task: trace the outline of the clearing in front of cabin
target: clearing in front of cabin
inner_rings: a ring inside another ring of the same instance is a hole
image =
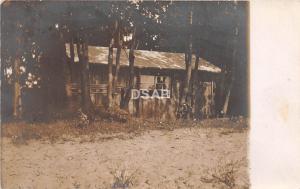
[[[105,122],[103,121],[84,128],[73,127],[68,121],[60,121],[53,123],[33,124],[19,123],[3,125],[2,134],[2,176],[4,188],[200,188],[249,188],[248,162],[247,158],[248,124],[246,119],[229,120],[224,118],[193,122],[179,122],[175,123],[142,121],[134,121],[130,123]]]

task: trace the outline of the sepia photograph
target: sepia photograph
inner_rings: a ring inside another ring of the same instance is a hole
[[[131,0],[129,1],[3,1],[1,5],[1,188],[6,189],[152,189],[192,188],[217,189],[250,189],[249,147],[250,119],[249,12],[249,1],[153,1]]]

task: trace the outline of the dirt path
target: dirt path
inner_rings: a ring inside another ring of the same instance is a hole
[[[215,181],[212,176],[216,167],[221,172],[227,163],[239,161],[239,165],[234,173],[237,178],[234,182],[236,184],[235,188],[247,188],[248,184],[247,159],[247,129],[240,132],[214,128],[183,128],[170,131],[156,130],[148,131],[140,136],[134,137],[115,138],[103,141],[85,142],[80,142],[75,139],[72,141],[58,141],[52,144],[48,141],[33,140],[29,141],[27,145],[13,145],[10,138],[3,138],[2,143],[2,174],[3,188],[8,189],[26,188],[31,189],[84,188],[115,188],[122,187],[126,188],[126,177],[130,188],[230,188],[220,181]]]

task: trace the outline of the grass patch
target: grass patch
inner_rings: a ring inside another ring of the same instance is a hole
[[[119,171],[119,170],[112,171],[111,174],[112,174],[114,178],[112,186],[113,189],[128,189],[129,187],[134,185],[134,182],[137,170],[132,173],[128,173],[130,172],[125,169],[123,169]]]
[[[24,121],[20,122],[12,122],[3,124],[1,128],[2,130],[2,137],[6,137],[11,138],[14,144],[19,145],[27,144],[27,141],[43,139],[48,140],[53,143],[61,139],[65,141],[71,140],[73,138],[82,138],[82,142],[93,142],[98,134],[110,135],[111,136],[106,136],[102,139],[110,139],[113,134],[120,133],[130,133],[134,136],[138,136],[147,130],[164,130],[171,131],[177,128],[199,127],[206,128],[220,129],[220,135],[228,135],[235,132],[244,132],[247,128],[247,122],[245,119],[238,122],[227,119],[225,120],[213,119],[198,121],[176,120],[169,121],[149,120],[135,118],[127,119],[127,122],[122,122],[104,119],[97,120],[83,127],[78,127],[78,119],[59,120],[46,123],[42,122],[30,123]]]
[[[201,181],[207,183],[217,184],[221,184],[228,188],[228,189],[232,189],[236,187],[236,180],[238,176],[237,173],[244,161],[245,160],[240,160],[238,161],[231,161],[226,163],[221,161],[215,168],[208,170],[207,171],[207,175],[202,177],[201,176]]]

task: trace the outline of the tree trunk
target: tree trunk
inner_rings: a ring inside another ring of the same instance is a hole
[[[13,107],[13,115],[15,119],[19,119],[21,115],[21,90],[19,77],[20,73],[19,69],[20,65],[20,58],[18,57],[19,55],[17,54],[15,58],[14,65],[14,90]]]
[[[69,66],[70,76],[71,82],[73,81],[72,66],[74,65],[75,59],[74,45],[74,41],[72,37],[70,44],[70,62]]]
[[[85,42],[81,44],[78,43],[77,46],[77,50],[80,64],[81,70],[81,103],[82,111],[85,113],[89,114],[91,107],[92,104],[90,96],[89,77],[89,69],[88,50],[88,46]]]
[[[191,86],[191,82],[192,66],[192,52],[193,48],[192,43],[192,24],[193,12],[194,11],[190,10],[189,17],[189,33],[190,31],[188,42],[188,49],[187,53],[188,59],[187,58],[188,62],[185,64],[187,64],[187,68],[186,85],[187,90],[188,88],[186,95],[186,103],[190,105],[191,101],[191,89],[190,91]]]
[[[129,51],[129,80],[128,87],[125,92],[125,96],[122,101],[121,106],[122,109],[127,109],[127,111],[129,107],[128,107],[130,99],[131,99],[131,90],[133,89],[134,83],[134,78],[135,74],[134,69],[134,62],[135,58],[134,53],[134,49],[137,48],[137,45],[135,37],[135,31],[134,29],[133,36],[131,47]]]
[[[120,45],[117,49],[116,56],[116,60],[115,73],[113,79],[113,90],[116,91],[118,80],[120,68],[120,60],[121,52],[121,48]]]
[[[186,68],[185,81],[184,81],[182,97],[180,99],[180,109],[185,103],[186,110],[183,111],[187,111],[184,113],[186,118],[189,119],[190,117],[190,110],[191,106],[190,98],[191,94],[190,93],[190,86],[192,67],[192,20],[193,12],[191,9],[188,17],[189,29],[188,39],[187,50],[185,54],[185,60]],[[180,111],[182,111],[181,109]]]
[[[190,103],[190,91],[191,93],[190,88],[191,81],[192,67],[192,63],[191,58],[189,54],[185,54],[188,56],[188,62],[186,62],[186,76],[184,86],[183,93],[183,97],[185,98],[182,98],[183,102],[184,103],[189,105]]]
[[[216,93],[217,97],[216,107],[218,116],[222,116],[224,103],[225,99],[224,95],[225,93],[225,84],[226,70],[226,66],[223,64],[221,68],[221,72],[219,78],[218,77],[217,89]]]
[[[200,55],[198,54],[196,54],[195,65],[193,72],[192,79],[193,77],[192,88],[193,90],[194,86],[198,81],[198,75],[199,77],[198,71],[199,67]]]
[[[191,101],[192,113],[194,116],[195,112],[195,92],[199,85],[198,78],[198,71],[200,56],[198,52],[196,55],[195,65],[192,76],[191,89],[190,89],[192,94],[191,97],[192,95]]]
[[[119,23],[118,28],[116,39],[117,50],[116,55],[116,61],[115,72],[113,76],[113,100],[116,105],[117,103],[115,97],[116,90],[118,81],[120,66],[120,60],[122,43],[120,30],[120,25]]]
[[[231,90],[231,86],[228,90],[226,95],[225,100],[222,111],[222,112],[225,116],[227,113],[229,101]]]
[[[120,108],[124,109],[128,109],[129,102],[131,97],[131,90],[133,89],[134,83],[134,58],[135,60],[134,54],[134,50],[132,47],[129,52],[129,78],[128,87],[125,92],[124,102],[122,103],[122,107]]]
[[[227,115],[228,111],[229,103],[230,98],[232,89],[235,81],[235,72],[236,60],[235,56],[236,58],[236,50],[234,50],[233,55],[233,60],[231,68],[231,77],[229,83],[230,81],[228,88],[226,92],[226,94],[223,107],[221,112],[224,116]]]
[[[236,47],[233,51],[232,57],[233,57],[232,61],[231,70],[231,77],[229,83],[228,90],[227,90],[225,99],[222,111],[221,113],[224,115],[227,115],[228,111],[229,104],[231,93],[232,95],[232,90],[234,85],[235,79],[235,74],[237,59],[237,50]],[[237,47],[237,43],[238,33],[239,33],[238,28],[235,28],[235,38],[233,40],[234,46]]]
[[[108,61],[108,78],[107,93],[107,97],[108,105],[107,103],[108,108],[111,108],[112,106],[112,98],[113,82],[112,68],[113,64],[113,49],[114,39],[112,38],[109,46]]]
[[[75,60],[75,56],[74,45],[74,40],[72,37],[70,44],[70,56],[71,64],[74,64]]]

